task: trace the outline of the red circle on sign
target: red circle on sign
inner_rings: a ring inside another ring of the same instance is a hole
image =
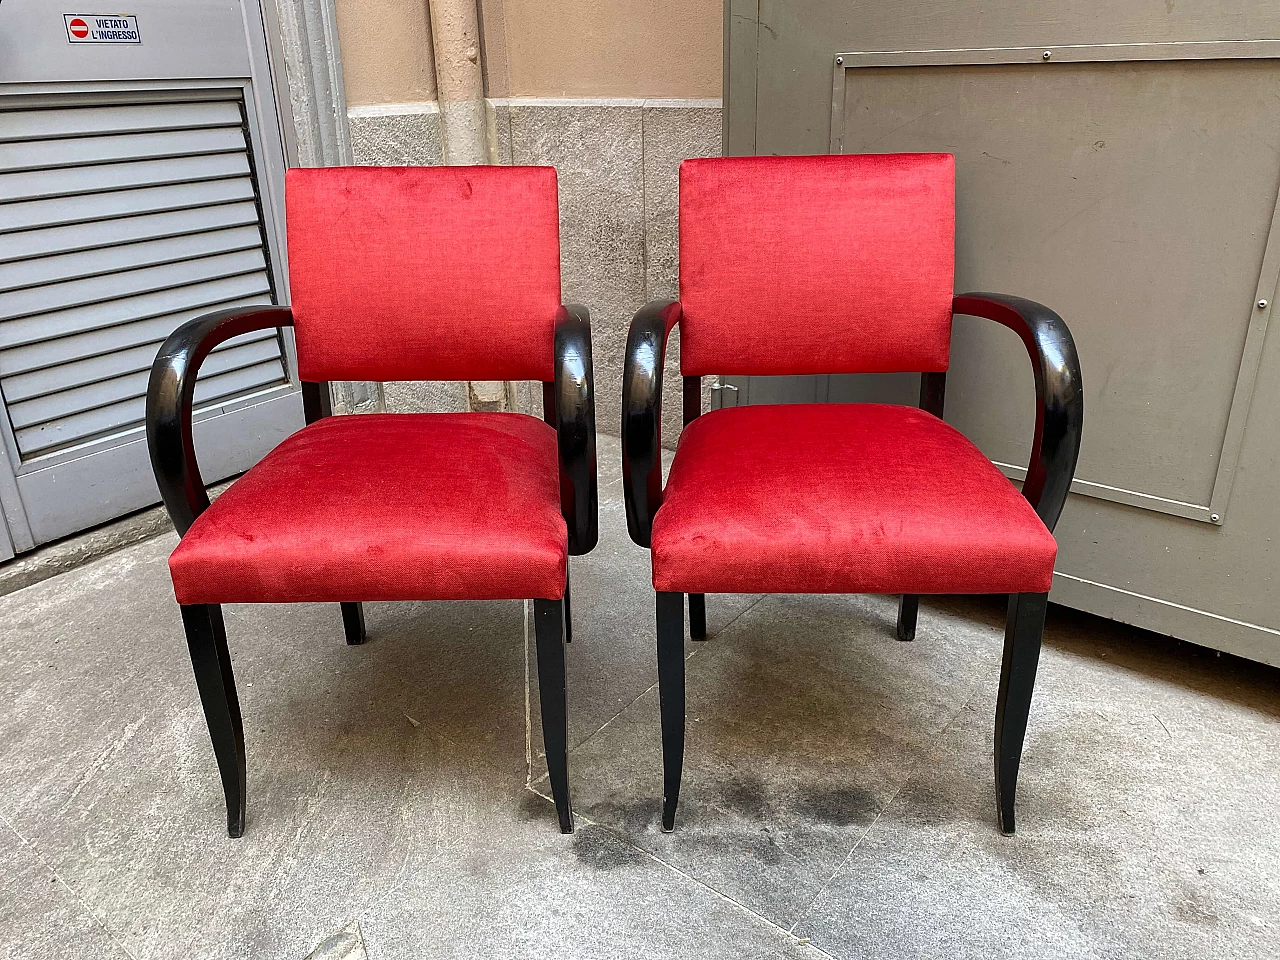
[[[88,26],[84,20],[76,17],[69,22],[69,28],[72,35],[78,38],[83,38],[87,36],[89,31]]]

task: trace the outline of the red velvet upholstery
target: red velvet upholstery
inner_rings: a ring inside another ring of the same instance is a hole
[[[741,374],[806,374],[946,370],[949,358],[954,257],[954,158],[948,154],[752,157],[684,160],[680,169],[680,238],[681,364],[684,375]]]
[[[549,425],[525,415],[471,413],[338,416],[322,419],[288,438],[227,490],[194,522],[168,562],[179,603],[541,598],[563,597],[567,559],[567,530],[560,508],[556,433]]]
[[[1039,593],[1050,589],[1057,542],[1013,484],[956,429],[916,408],[874,404],[744,406],[717,411],[696,419],[682,434],[652,533],[653,582],[656,590],[693,593]]]
[[[483,167],[290,169],[285,177],[290,281],[300,376],[302,380],[553,380],[553,320],[561,302],[556,174],[552,167]]]

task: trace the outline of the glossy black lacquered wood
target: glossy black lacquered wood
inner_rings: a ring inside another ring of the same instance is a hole
[[[662,829],[667,832],[673,831],[679,798],[684,751],[685,727],[684,603],[684,594],[672,592],[657,592],[656,598],[657,653],[664,778],[663,782]]]
[[[971,293],[955,297],[953,304],[954,313],[983,317],[1010,327],[1022,338],[1031,360],[1035,379],[1037,406],[1031,457],[1021,491],[1051,532],[1054,528],[1068,496],[1078,458],[1083,420],[1083,395],[1079,361],[1074,341],[1066,324],[1055,312],[1040,304],[1020,298],[993,293]]]
[[[542,384],[543,404],[543,418],[546,423],[554,428],[556,424],[555,389],[555,384],[551,382],[545,382]]]
[[[226,805],[228,835],[234,838],[242,836],[245,826],[246,802],[246,757],[241,716],[221,610],[218,605],[183,605],[181,611],[195,677],[223,786]]]
[[[945,397],[946,377],[946,372],[925,372],[921,376],[919,407],[939,418],[943,418]]]
[[[556,397],[556,385],[551,382],[543,382],[543,411],[544,421],[553,427],[557,426]],[[572,623],[568,564],[566,564],[566,591],[564,600],[565,604],[565,628],[566,642],[572,642]],[[562,487],[561,496],[563,505],[564,493]],[[569,520],[566,516],[566,525]]]
[[[301,384],[305,423],[310,424],[332,415],[332,401],[329,381],[312,382],[304,380]]]
[[[707,635],[706,618],[706,599],[705,594],[688,594],[688,601],[690,637],[696,641],[704,641]]]
[[[693,376],[683,376],[682,381],[682,404],[683,424],[687,427],[702,414],[702,382],[701,377]]]
[[[921,374],[919,407],[939,418],[943,417],[944,411],[946,372],[927,372]],[[903,595],[900,600],[896,632],[897,638],[902,641],[913,641],[916,635],[919,604],[919,597],[915,595]]]
[[[682,402],[683,408],[683,423],[686,428],[702,414],[702,377],[685,376],[683,380]],[[690,637],[695,640],[701,641],[706,639],[706,610],[704,594],[688,594]]]
[[[911,641],[915,639],[917,624],[919,604],[919,595],[903,594],[900,599],[898,617],[896,627],[896,636],[899,641]]]
[[[362,602],[342,602],[340,606],[347,645],[355,645],[364,644],[366,637],[366,629]]]
[[[561,832],[567,834],[574,832],[567,772],[567,725],[565,657],[562,602],[557,600],[534,599],[534,619],[541,715],[546,761]]]
[[[554,365],[554,403],[560,473],[561,508],[568,527],[569,555],[583,555],[595,547],[598,537],[597,474],[593,371],[589,313],[584,306],[568,305],[560,307],[555,324]]]
[[[194,521],[210,504],[198,467],[192,436],[192,403],[199,367],[210,351],[222,342],[250,331],[273,327],[292,326],[293,320],[289,308],[260,306],[221,310],[188,321],[172,333],[160,348],[151,370],[146,406],[146,429],[149,451],[156,480],[167,511],[179,534],[184,535]]]
[[[563,610],[565,633],[565,641],[567,644],[572,642],[572,617],[571,594],[571,576],[566,575],[565,591],[563,599]]]
[[[164,341],[151,368],[146,404],[146,435],[156,481],[168,514],[181,537],[197,518],[210,504],[198,466],[192,434],[192,405],[200,365],[214,348],[229,339],[254,330],[293,325],[290,309],[269,306],[236,308],[212,312],[184,323]],[[241,717],[221,611],[218,605],[188,605],[181,608],[191,659],[224,790],[229,836],[240,837],[245,827],[246,789],[246,764]]]
[[[1005,642],[995,721],[995,772],[999,825],[1004,834],[1014,834],[1016,786],[1036,675],[1048,600],[1048,594],[1024,594],[1010,595],[1007,618]]]
[[[644,547],[650,546],[653,519],[662,501],[661,424],[661,404],[663,369],[668,332],[680,321],[681,309],[678,301],[656,300],[642,307],[634,317],[629,330],[624,366],[621,433],[622,443],[624,495],[629,534],[635,543]]]

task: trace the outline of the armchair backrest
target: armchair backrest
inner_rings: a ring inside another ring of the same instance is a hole
[[[679,235],[682,372],[686,375],[736,374],[744,375],[943,371],[948,367],[954,278],[954,158],[946,153],[795,157],[752,157],[685,160],[680,169]]]
[[[552,167],[350,167],[288,170],[286,177],[286,214],[291,295],[300,377],[304,380],[553,380],[554,320],[561,300],[556,172]]]

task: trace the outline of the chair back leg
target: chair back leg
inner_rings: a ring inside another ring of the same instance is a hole
[[[342,602],[341,606],[346,642],[350,645],[364,644],[366,637],[366,630],[362,603],[356,602]]]
[[[242,836],[245,824],[246,798],[246,762],[242,722],[220,605],[183,605],[181,611],[194,672],[223,785],[226,804],[228,834],[234,838]]]
[[[917,625],[919,602],[919,595],[903,594],[900,600],[896,631],[897,639],[901,641],[911,641],[915,639]]]
[[[1049,594],[1010,594],[1007,619],[1005,642],[995,721],[995,770],[999,823],[1003,834],[1013,834],[1015,829],[1014,809],[1017,780],[1037,668]]]
[[[688,594],[690,636],[692,640],[702,641],[706,639],[706,615],[705,594]]]
[[[561,832],[566,835],[574,832],[567,772],[567,730],[564,607],[561,600],[534,599],[534,619],[541,715],[546,761]]]
[[[684,601],[684,595],[676,592],[658,592],[656,604],[658,669],[664,776],[662,815],[662,829],[668,833],[674,829],[675,815],[679,797],[684,750],[685,726]]]
[[[573,638],[571,605],[570,588],[570,578],[567,571],[566,576],[565,591],[563,599],[563,609],[565,633],[565,643],[571,643]]]

